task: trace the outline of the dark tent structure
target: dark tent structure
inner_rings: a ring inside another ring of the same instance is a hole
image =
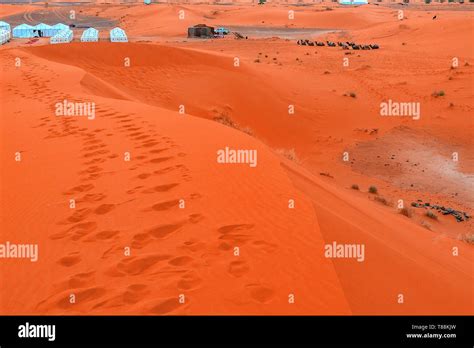
[[[188,28],[188,38],[206,38],[213,37],[215,32],[214,31],[214,27],[211,27],[204,24],[199,24]]]

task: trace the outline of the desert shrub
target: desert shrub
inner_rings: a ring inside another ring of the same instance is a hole
[[[369,193],[376,194],[378,193],[378,191],[377,187],[376,187],[372,185],[372,186],[369,187]]]
[[[431,231],[431,225],[429,224],[425,221],[421,221],[420,225],[421,223],[421,227],[422,226],[427,229]]]
[[[411,218],[412,214],[411,210],[408,208],[405,207],[401,209],[400,208],[399,213],[407,217]]]
[[[432,94],[432,96],[437,97],[445,96],[445,92],[442,90],[438,91],[434,91]]]
[[[438,217],[434,212],[430,211],[426,211],[425,215],[430,218],[436,220],[438,219]]]
[[[298,158],[294,149],[295,148],[289,149],[280,148],[275,150],[276,153],[292,161],[299,162]]]
[[[251,128],[247,127],[242,127],[240,126],[230,118],[227,114],[223,113],[219,116],[217,116],[213,118],[213,120],[222,124],[226,126],[231,127],[238,130],[243,132],[251,136],[255,135],[254,134]]]
[[[349,95],[350,97],[355,98],[356,98],[356,93],[354,92],[350,92]]]
[[[462,235],[461,240],[470,244],[474,244],[474,233],[469,233]]]
[[[359,190],[359,186],[356,184],[352,184],[351,189],[358,190]]]
[[[375,195],[374,200],[387,206],[391,205],[390,204],[384,197],[376,196]]]

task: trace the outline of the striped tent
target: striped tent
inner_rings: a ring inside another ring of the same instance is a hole
[[[5,29],[0,29],[0,45],[2,45],[10,41],[11,35],[10,31],[4,30]]]
[[[41,37],[49,37],[54,35],[53,31],[51,26],[44,23],[40,23],[34,27],[34,30],[36,30],[36,34]]]
[[[26,24],[21,24],[13,28],[12,33],[13,33],[13,37],[20,38],[30,38],[34,37],[34,27],[30,25]]]
[[[99,32],[97,29],[93,28],[87,28],[83,33],[81,37],[81,42],[97,42],[99,38]]]
[[[0,30],[4,30],[10,32],[11,30],[10,24],[6,23],[8,22],[0,21]]]
[[[62,23],[58,23],[52,26],[53,36],[64,30],[70,29],[69,28],[69,26]]]
[[[50,38],[50,43],[52,44],[67,43],[71,42],[73,38],[73,34],[72,30],[68,29],[62,31]]]
[[[128,42],[128,39],[126,34],[124,30],[120,28],[116,27],[110,31],[110,41],[113,42]]]

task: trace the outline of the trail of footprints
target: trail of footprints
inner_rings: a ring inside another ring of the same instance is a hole
[[[76,303],[81,303],[80,308],[90,311],[119,307],[124,304],[137,305],[145,298],[152,298],[150,287],[157,282],[163,282],[183,293],[189,292],[202,286],[203,280],[199,273],[215,258],[227,256],[229,277],[243,278],[251,271],[251,263],[244,258],[232,259],[232,247],[248,245],[267,253],[271,253],[278,249],[276,245],[254,238],[252,231],[256,226],[249,224],[235,224],[218,228],[215,241],[206,241],[190,238],[181,245],[176,245],[176,252],[162,253],[140,253],[141,249],[181,232],[188,226],[201,223],[205,218],[202,214],[183,209],[182,218],[178,221],[148,226],[140,226],[128,241],[118,225],[116,229],[101,229],[100,222],[102,217],[114,213],[119,205],[131,203],[145,196],[156,196],[156,202],[141,212],[157,214],[172,209],[178,209],[179,199],[190,201],[201,198],[201,193],[192,193],[185,197],[161,199],[162,195],[169,196],[175,188],[192,180],[190,172],[180,160],[185,156],[171,138],[159,135],[154,126],[138,115],[115,112],[111,106],[97,106],[97,117],[110,118],[116,126],[112,129],[99,129],[91,130],[86,126],[81,126],[81,120],[65,117],[54,117],[54,104],[62,100],[77,101],[74,97],[52,89],[31,71],[35,69],[47,69],[47,67],[31,63],[21,71],[22,77],[34,93],[26,94],[12,85],[6,85],[9,91],[26,99],[31,99],[49,106],[51,114],[40,118],[40,124],[33,126],[46,131],[45,141],[65,137],[75,137],[81,142],[80,159],[85,169],[78,171],[78,184],[63,191],[65,201],[75,196],[77,207],[57,223],[58,229],[49,236],[52,241],[66,240],[75,244],[78,249],[56,260],[57,266],[69,269],[70,275],[53,286],[55,290],[52,295],[38,303],[37,308],[49,308],[51,303],[62,310],[75,310],[70,301],[70,294],[74,294]],[[134,172],[133,180],[124,179],[123,173],[116,171],[107,171],[103,168],[113,160],[121,160],[121,154],[113,153],[107,142],[108,137],[112,137],[117,133],[133,142],[133,157],[128,170]],[[117,260],[113,266],[105,269],[99,265],[93,270],[79,271],[82,262],[81,249],[91,242],[104,242],[105,249],[100,258],[105,260],[113,258]],[[145,307],[139,306],[140,312],[152,314],[163,314],[172,312],[185,305],[179,303],[176,296],[158,299]],[[123,180],[125,194],[131,198],[123,202],[109,202],[106,190],[100,188],[102,180]],[[250,297],[259,303],[268,303],[274,296],[273,288],[256,283],[248,283],[245,287]],[[110,296],[107,285],[97,286],[97,278],[103,275],[113,278],[127,277],[129,285],[120,290],[120,295]],[[161,179],[171,172],[174,179],[179,178],[178,182],[166,182]],[[123,256],[123,246],[130,246],[133,251],[132,256]],[[51,70],[51,80],[60,76]]]

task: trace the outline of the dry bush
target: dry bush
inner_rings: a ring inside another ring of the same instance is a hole
[[[213,118],[213,120],[222,124],[226,126],[231,127],[235,129],[243,132],[251,136],[255,135],[254,134],[253,130],[249,127],[242,127],[240,126],[230,118],[227,114],[223,113],[222,114]]]
[[[425,216],[427,216],[429,218],[436,220],[438,220],[438,217],[434,212],[430,211],[426,211]]]
[[[400,208],[399,213],[409,218],[411,218],[412,214],[412,211],[408,208],[405,207],[401,209]]]
[[[469,243],[470,244],[474,244],[474,233],[465,233],[467,234],[463,234],[460,239],[465,242]]]
[[[374,200],[387,206],[390,206],[390,204],[384,197],[376,196],[375,195]]]
[[[280,149],[276,149],[275,151],[277,154],[282,156],[290,160],[295,162],[299,162],[299,160],[294,149],[295,148],[290,149],[278,148]]]

